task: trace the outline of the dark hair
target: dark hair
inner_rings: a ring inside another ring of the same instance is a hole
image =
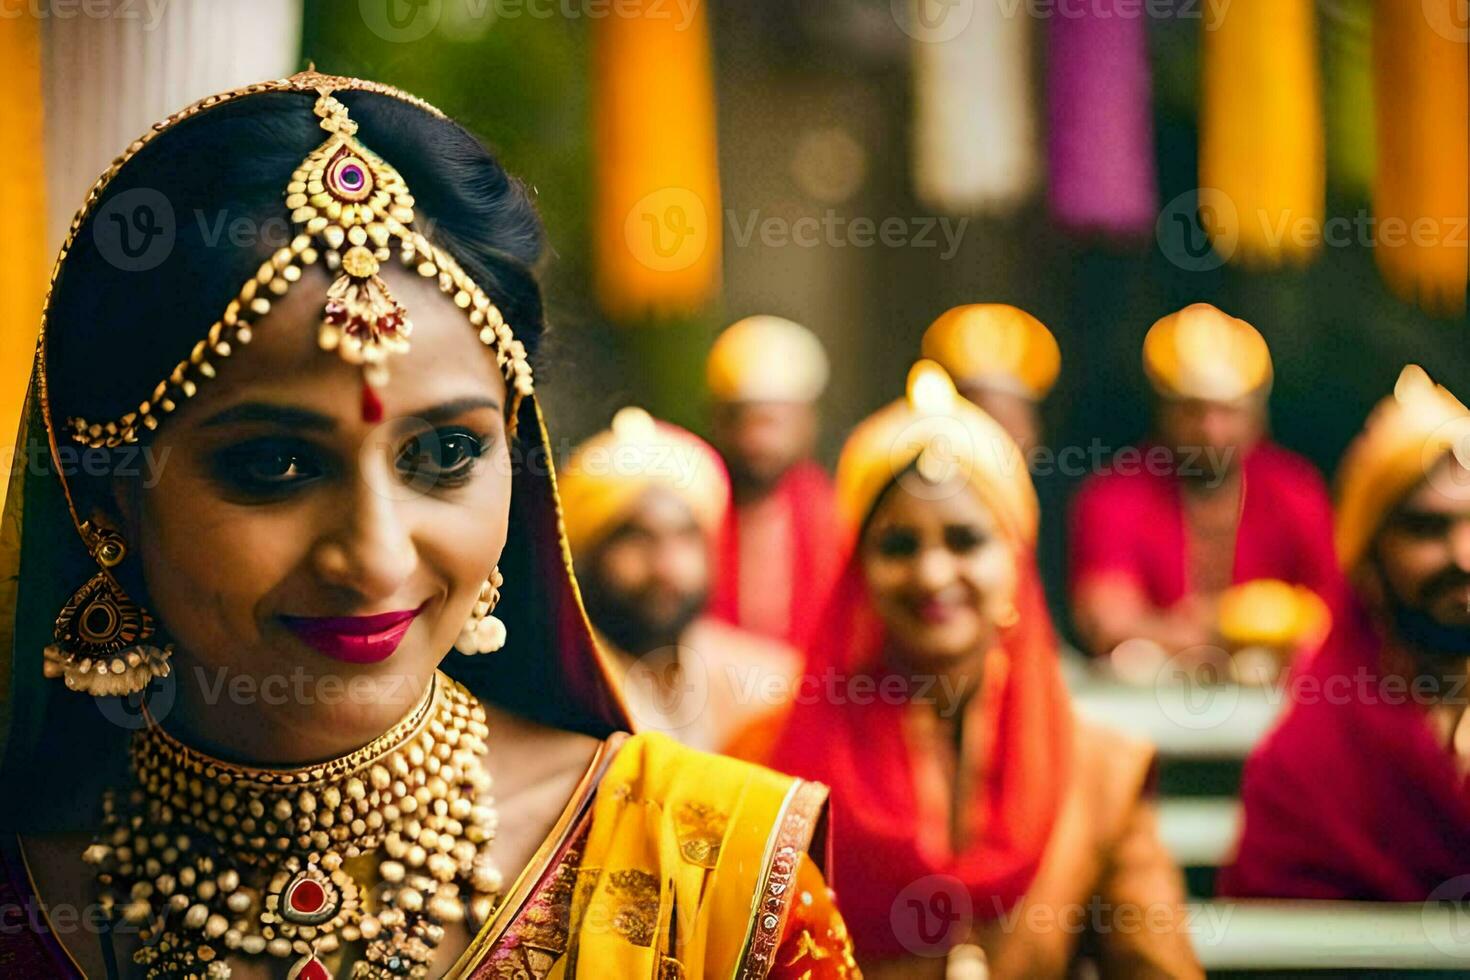
[[[313,111],[314,92],[274,92],[247,96],[208,110],[158,135],[121,169],[80,228],[53,293],[47,330],[48,378],[54,421],[59,430],[71,415],[106,422],[132,411],[199,341],[262,262],[294,236],[284,194],[295,168],[327,137]],[[544,232],[527,190],[462,126],[400,99],[371,92],[337,93],[359,127],[357,138],[400,172],[415,198],[416,226],[440,247],[449,251],[498,306],[527,350],[534,355],[544,328],[543,304],[535,267],[543,254]],[[143,225],[173,233],[172,245],[134,259],[116,245],[118,235],[137,233],[141,245]],[[98,228],[99,221],[119,224],[120,229]]]

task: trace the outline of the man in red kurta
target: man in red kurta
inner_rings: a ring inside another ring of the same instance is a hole
[[[737,626],[802,647],[831,587],[839,557],[830,478],[812,457],[817,431],[816,403],[828,379],[827,357],[820,343],[805,327],[775,316],[754,316],[732,325],[718,337],[707,362],[707,380],[714,403],[712,439],[724,458],[732,483],[734,504],[719,535],[717,575],[710,606],[710,613]]]
[[[1276,579],[1309,586],[1331,604],[1340,589],[1331,536],[1331,506],[1323,480],[1309,462],[1271,442],[1266,434],[1266,403],[1273,371],[1265,340],[1253,327],[1206,304],[1196,304],[1157,322],[1145,338],[1143,364],[1157,394],[1157,438],[1152,442],[1120,452],[1083,486],[1073,504],[1070,526],[1069,574],[1076,628],[1085,645],[1096,654],[1109,654],[1124,642],[1141,640],[1164,655],[1218,644],[1216,613],[1219,595],[1233,585],[1259,579]]]
[[[1291,708],[1246,764],[1242,790],[1245,820],[1236,862],[1221,874],[1221,892],[1236,896],[1419,902],[1437,898],[1460,903],[1470,890],[1470,721],[1466,684],[1470,671],[1470,409],[1412,365],[1404,370],[1393,394],[1379,405],[1340,466],[1337,553],[1354,586],[1323,648],[1300,665],[1290,684]]]

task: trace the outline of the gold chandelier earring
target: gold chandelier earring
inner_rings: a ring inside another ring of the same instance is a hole
[[[472,614],[465,624],[455,644],[456,649],[467,656],[492,653],[502,648],[506,641],[506,628],[503,622],[492,614],[500,598],[500,587],[503,583],[503,577],[497,565],[492,571],[490,576],[482,586]]]
[[[169,675],[172,644],[161,647],[148,643],[156,631],[152,616],[128,596],[111,572],[125,559],[128,550],[122,535],[86,520],[80,530],[99,571],[69,599],[56,620],[53,644],[45,648],[43,670],[48,678],[62,678],[68,688],[97,696],[124,696],[144,690],[152,679]]]

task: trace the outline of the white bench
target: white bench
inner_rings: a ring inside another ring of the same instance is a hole
[[[1080,716],[1153,742],[1162,757],[1176,759],[1243,760],[1275,723],[1287,703],[1287,695],[1279,690],[1227,684],[1213,686],[1173,683],[1139,687],[1072,671],[1069,685]]]
[[[1439,905],[1280,901],[1209,901],[1190,903],[1190,928],[1197,954],[1206,970],[1275,971],[1325,969],[1470,971],[1470,908]]]
[[[1208,797],[1176,797],[1161,799],[1158,803],[1160,837],[1176,863],[1182,867],[1220,867],[1230,859],[1241,829],[1242,815],[1240,804],[1235,799]]]

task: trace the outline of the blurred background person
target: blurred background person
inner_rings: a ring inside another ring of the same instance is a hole
[[[1156,322],[1143,345],[1143,365],[1156,393],[1154,438],[1119,452],[1083,485],[1074,502],[1070,522],[1070,577],[1075,625],[1088,650],[1105,656],[1129,640],[1143,640],[1160,659],[1193,648],[1219,647],[1218,600],[1232,584],[1273,578],[1312,587],[1330,603],[1339,582],[1331,541],[1331,506],[1324,482],[1311,463],[1273,443],[1267,433],[1267,404],[1274,370],[1265,340],[1251,325],[1207,304],[1195,304]]]
[[[718,567],[711,604],[713,614],[728,622],[799,647],[825,599],[835,567],[831,483],[821,465],[812,458],[819,426],[817,403],[828,381],[828,359],[818,339],[801,325],[776,316],[752,316],[729,326],[716,340],[707,360],[707,383],[713,402],[712,438],[730,472],[734,503],[719,534]]]
[[[609,429],[590,438],[573,452],[559,480],[570,548],[590,621],[620,668],[626,696],[638,725],[670,734],[692,747],[716,751],[753,718],[783,705],[800,662],[796,651],[781,643],[705,616],[711,582],[713,541],[728,508],[729,488],[722,464],[710,446],[686,430],[653,419],[644,410],[629,407],[617,413]]]
[[[1353,583],[1351,602],[1322,650],[1306,663],[1294,683],[1295,701],[1282,723],[1247,763],[1243,785],[1244,830],[1235,864],[1222,875],[1221,892],[1238,896],[1423,902],[1446,883],[1470,872],[1470,728],[1465,687],[1470,659],[1470,410],[1417,366],[1405,367],[1392,395],[1378,405],[1341,465],[1336,536],[1338,554]]]
[[[940,315],[925,332],[922,341],[922,355],[939,363],[952,378],[959,392],[1002,425],[1024,454],[1029,455],[1045,438],[1040,406],[1056,382],[1061,366],[1061,354],[1055,338],[1039,319],[1013,305],[986,303],[957,306]]]
[[[1149,746],[1074,716],[1034,567],[1037,503],[1026,470],[1011,464],[1019,450],[998,424],[958,394],[940,367],[922,360],[911,372],[907,396],[860,423],[843,449],[837,472],[838,507],[853,546],[814,642],[795,706],[771,759],[776,764],[834,787],[834,873],[843,883],[844,907],[865,977],[1063,978],[1085,942],[1103,977],[1200,977],[1182,917],[1183,882],[1157,835],[1154,807],[1147,793],[1153,754]],[[1151,914],[1146,928],[1118,928],[1114,917],[1145,909]],[[956,911],[936,923],[927,911]]]
[[[1061,372],[1061,353],[1055,337],[1040,320],[1020,308],[1006,304],[988,303],[958,306],[945,312],[930,325],[922,338],[922,355],[939,363],[953,379],[960,393],[998,421],[1020,448],[1032,476],[1042,513],[1038,542],[1038,561],[1053,621],[1064,621],[1068,616],[1064,579],[1066,482],[1057,465],[1055,452],[1045,448],[1045,430],[1041,408]]]

